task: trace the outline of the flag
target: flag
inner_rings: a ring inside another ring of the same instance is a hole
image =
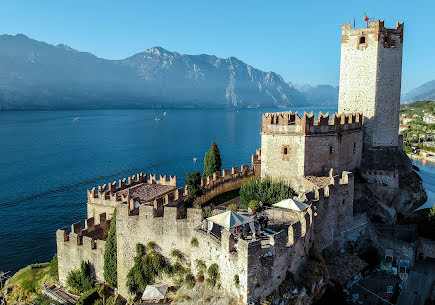
[[[364,10],[364,21],[367,22],[369,21],[369,19],[366,14]]]

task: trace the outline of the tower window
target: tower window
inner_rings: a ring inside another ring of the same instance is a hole
[[[359,38],[359,44],[365,44],[366,40],[365,36],[363,36]]]
[[[286,155],[288,152],[288,150],[285,146],[283,153]]]
[[[356,152],[356,142],[354,142],[353,145],[353,154],[357,153]]]
[[[283,145],[281,149],[282,159],[284,161],[289,161],[290,146],[288,145]]]
[[[331,153],[329,154],[333,154],[334,153],[334,149],[333,146],[330,146],[329,152]]]

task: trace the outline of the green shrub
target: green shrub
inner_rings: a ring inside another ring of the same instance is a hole
[[[147,247],[148,251],[152,251],[156,249],[157,244],[153,241],[148,242],[146,245],[146,249]]]
[[[110,229],[106,241],[104,256],[104,278],[106,282],[109,286],[113,288],[117,287],[117,252],[116,229],[116,208],[111,219]]]
[[[251,200],[248,205],[248,209],[249,208],[253,210],[257,210],[259,207],[259,201],[255,200]]]
[[[213,173],[221,171],[222,163],[219,149],[217,144],[213,141],[209,151],[205,154],[204,163],[204,165],[203,178],[207,178],[209,176],[213,175]]]
[[[205,273],[207,269],[207,267],[204,261],[199,259],[196,259],[195,262],[197,269],[203,273]]]
[[[220,278],[219,267],[215,262],[214,264],[210,265],[210,266],[207,271],[208,275],[207,282],[209,285],[213,287],[217,285],[215,284],[218,284]]]
[[[34,304],[41,305],[50,305],[54,304],[56,305],[61,303],[57,303],[59,302],[54,301],[47,296],[43,294],[37,294],[36,298],[33,301]]]
[[[236,204],[230,204],[227,208],[227,210],[235,211],[235,213],[238,209],[238,205]]]
[[[191,240],[191,246],[196,247],[200,246],[199,245],[198,239],[195,237],[194,236]]]
[[[435,222],[435,206],[431,208],[428,213],[428,217],[429,221],[434,222]]]
[[[96,288],[94,288],[83,293],[76,303],[78,305],[93,305],[95,301],[97,301],[100,297],[98,293]]]
[[[184,256],[183,254],[180,250],[176,249],[172,249],[170,255],[177,260],[182,261],[184,260]]]
[[[234,278],[234,282],[235,286],[237,286],[238,287],[240,283],[239,275],[235,275]]]
[[[101,299],[96,300],[93,304],[94,305],[104,305],[103,300]]]
[[[90,266],[87,262],[82,261],[81,265],[80,270],[74,270],[69,273],[67,279],[67,286],[74,292],[83,293],[90,290],[94,288],[96,282],[93,276],[91,271]]]
[[[56,252],[53,257],[50,263],[49,275],[53,278],[53,279],[58,280],[58,257]]]
[[[207,218],[212,216],[212,210],[211,206],[206,206],[202,207],[202,212],[203,218]]]
[[[145,288],[148,284],[152,283],[156,277],[163,273],[167,274],[171,274],[171,268],[165,257],[155,250],[154,251],[155,243],[152,244],[148,243],[147,246],[148,249],[153,248],[145,254],[145,248],[142,246],[136,246],[137,253],[134,259],[135,263],[127,275],[127,286],[131,293],[135,293],[137,290]]]
[[[199,171],[194,171],[196,172],[189,173],[187,174],[185,182],[186,187],[188,191],[189,196],[193,198],[199,197],[204,194],[204,189],[201,185],[201,175]]]
[[[250,201],[252,200],[261,201],[265,206],[269,206],[284,199],[291,198],[296,195],[295,191],[292,188],[281,181],[274,181],[267,177],[265,178],[260,178],[246,179],[242,184],[240,191],[240,195],[241,203],[243,208],[247,209]]]
[[[185,277],[183,283],[185,285],[191,288],[193,288],[194,287],[196,282],[195,278],[192,273],[188,273]]]

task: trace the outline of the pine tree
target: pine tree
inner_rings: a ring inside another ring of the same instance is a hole
[[[116,208],[112,217],[112,218],[108,235],[106,242],[104,257],[104,277],[107,284],[113,288],[117,287],[117,252],[116,229]]]
[[[219,149],[217,144],[213,141],[209,151],[205,154],[204,163],[203,179],[211,175],[213,175],[214,172],[221,171],[222,163]]]

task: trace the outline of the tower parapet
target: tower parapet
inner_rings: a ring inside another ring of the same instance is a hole
[[[329,113],[324,114],[320,112],[318,117],[316,120],[313,112],[307,113],[305,111],[301,118],[297,112],[288,111],[288,112],[267,113],[262,115],[262,134],[294,134],[305,135],[324,134],[342,132],[350,130],[362,129],[362,113],[341,114],[337,113],[333,115],[331,121]]]

